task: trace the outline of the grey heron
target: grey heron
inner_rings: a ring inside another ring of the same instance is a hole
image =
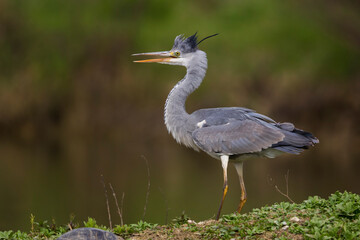
[[[279,123],[268,117],[246,108],[240,107],[210,108],[198,110],[190,114],[185,110],[185,104],[187,97],[199,87],[203,80],[207,69],[207,57],[205,52],[198,49],[199,43],[208,38],[218,34],[214,34],[198,42],[196,33],[186,39],[182,34],[176,37],[172,49],[168,51],[154,52],[133,54],[133,56],[156,56],[156,58],[134,61],[140,63],[149,63],[153,62],[165,64],[186,66],[187,71],[185,77],[176,84],[170,92],[165,103],[164,119],[167,129],[177,142],[197,151],[201,150],[213,157],[220,160],[222,165],[224,182],[221,202],[216,217],[218,221],[228,189],[227,169],[229,160],[234,165],[239,177],[241,192],[240,202],[237,210],[239,214],[247,199],[243,175],[243,161],[249,157],[258,156],[273,158],[283,153],[297,154],[320,141],[310,133],[294,127],[293,123]]]

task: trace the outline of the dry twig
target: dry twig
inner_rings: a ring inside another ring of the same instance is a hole
[[[111,216],[109,204],[107,192],[106,186],[104,182],[104,178],[102,174],[101,176],[101,182],[103,186],[106,200],[107,209],[109,221],[110,229],[113,229],[112,226]]]
[[[274,186],[274,187],[277,191],[278,192],[285,197],[292,203],[296,203],[290,198],[289,193],[288,181],[289,175],[289,170],[288,170],[286,175],[285,176],[286,189],[286,193],[282,192],[279,188],[275,183],[271,183],[273,182],[273,180],[270,176],[269,183],[270,184]]]
[[[121,203],[120,208],[122,214],[123,212],[123,206],[125,193],[124,191],[122,195]]]
[[[113,195],[116,205],[119,217],[120,217],[120,221],[122,227],[123,226],[123,222],[122,209],[119,208],[118,201],[114,190],[110,182],[109,185],[109,186],[113,194]]]

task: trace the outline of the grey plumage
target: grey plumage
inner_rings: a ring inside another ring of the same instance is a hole
[[[177,36],[174,41],[174,44],[172,49],[175,49],[180,51],[183,53],[187,53],[194,52],[198,49],[197,46],[197,39],[196,32],[195,34],[187,38],[186,38],[182,35]]]
[[[293,124],[289,123],[277,123],[268,117],[245,108],[215,108],[213,109],[206,109],[198,110],[190,115],[194,122],[200,122],[205,120],[205,124],[197,128],[192,132],[192,136],[197,146],[207,153],[218,154],[225,154],[236,158],[240,158],[242,154],[253,154],[257,156],[263,151],[269,148],[275,149],[287,153],[298,154],[309,146],[311,146],[319,141],[311,134],[295,128]]]
[[[283,153],[298,154],[309,147],[319,142],[311,133],[295,128],[292,123],[278,123],[266,116],[255,112],[254,110],[238,107],[200,109],[190,114],[185,111],[185,102],[188,96],[199,87],[205,75],[207,67],[207,60],[206,53],[198,49],[197,35],[195,34],[187,38],[182,35],[176,37],[174,43],[172,50],[165,52],[159,52],[136,54],[133,55],[156,55],[166,58],[135,61],[138,62],[158,62],[164,64],[179,65],[187,67],[187,72],[184,78],[176,84],[169,94],[165,104],[164,118],[167,129],[178,142],[196,150],[200,149],[211,156],[221,160],[224,174],[224,189],[223,196],[217,216],[218,220],[227,189],[227,169],[228,161],[233,162],[238,173],[242,192],[241,199],[238,209],[239,213],[246,200],[246,195],[245,186],[243,180],[243,159],[253,156],[262,156],[271,158],[279,155]],[[204,38],[206,39],[215,35]]]

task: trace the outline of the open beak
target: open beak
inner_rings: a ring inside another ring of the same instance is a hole
[[[170,62],[170,61],[175,58],[170,54],[172,53],[168,51],[165,51],[161,52],[156,52],[142,53],[132,54],[132,56],[150,56],[161,57],[159,58],[154,58],[143,60],[139,60],[133,62],[140,63],[147,63],[160,62],[158,63],[166,62]]]

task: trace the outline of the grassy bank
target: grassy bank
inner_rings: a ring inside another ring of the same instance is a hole
[[[323,199],[316,196],[312,197],[299,204],[295,204],[284,202],[253,210],[246,214],[235,214],[225,215],[218,221],[212,220],[208,220],[201,222],[194,222],[185,215],[173,220],[171,224],[162,226],[141,221],[135,224],[128,224],[121,226],[116,226],[111,230],[115,233],[126,239],[229,239],[233,238],[244,239],[360,239],[360,195],[346,192],[342,193],[336,192],[327,199]],[[83,225],[71,223],[63,226],[58,226],[54,223],[42,222],[44,223],[36,223],[32,217],[30,232],[12,231],[4,231],[0,232],[0,239],[55,239],[62,234],[66,232],[71,228],[82,227],[93,227],[110,230],[104,226],[98,226],[95,220],[90,217]]]

